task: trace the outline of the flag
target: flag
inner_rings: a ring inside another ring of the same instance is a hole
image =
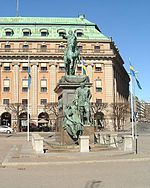
[[[142,88],[137,78],[135,78],[137,85],[139,88],[139,89],[143,89]]]
[[[30,60],[28,58],[28,72],[27,70],[28,74],[28,89],[30,89],[31,80],[30,67]]]
[[[132,66],[130,62],[130,75],[132,75],[135,79],[137,85],[139,89],[142,89],[141,85],[140,84],[140,83],[137,78],[136,73],[133,66]]]
[[[85,64],[84,66],[84,61],[82,59],[82,74],[88,76],[88,74]]]
[[[132,65],[130,63],[130,74],[135,77],[136,77],[135,71]]]

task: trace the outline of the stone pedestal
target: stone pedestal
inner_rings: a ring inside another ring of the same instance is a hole
[[[133,151],[133,139],[132,135],[125,135],[124,138],[124,151]]]
[[[94,127],[89,125],[84,125],[84,129],[83,136],[89,136],[89,143],[92,144],[94,143]]]
[[[118,147],[118,140],[117,135],[119,134],[115,133],[111,133],[113,134],[110,134],[110,146],[116,148]]]
[[[89,80],[87,76],[63,76],[60,80],[56,87],[54,91],[57,93],[58,97],[58,104],[59,112],[57,122],[58,131],[56,134],[60,136],[57,136],[57,141],[62,145],[68,145],[76,143],[73,141],[66,131],[62,129],[64,118],[64,112],[66,105],[71,104],[74,98],[75,93],[76,89],[80,86],[81,83],[85,83],[86,88],[87,87],[91,87],[91,85],[93,84],[89,83]]]
[[[85,83],[86,88],[87,87],[91,87],[91,85],[93,84],[89,83],[88,77],[86,76],[63,76],[60,80],[56,87],[54,91],[57,93],[58,97],[58,103],[62,104],[62,111],[64,111],[66,105],[71,103],[74,97],[75,92],[78,87],[79,87],[81,83]]]
[[[89,152],[89,136],[80,136],[80,152]]]
[[[44,138],[40,136],[40,135],[36,133],[32,133],[32,144],[33,148],[37,154],[41,154],[44,153],[43,146],[43,142]]]

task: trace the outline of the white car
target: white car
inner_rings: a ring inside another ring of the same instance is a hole
[[[5,126],[0,126],[0,132],[7,133],[9,134],[13,132],[13,129],[11,127]]]

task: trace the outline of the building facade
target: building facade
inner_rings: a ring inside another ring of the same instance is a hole
[[[146,102],[145,105],[145,118],[149,123],[150,121],[150,103],[148,102]]]
[[[124,62],[120,55],[118,50],[112,39],[104,35],[97,26],[96,24],[89,21],[82,14],[77,18],[52,18],[30,17],[1,17],[0,20],[0,100],[0,114],[1,124],[9,124],[12,126],[16,120],[16,115],[12,113],[6,108],[7,104],[25,104],[29,103],[30,120],[34,122],[37,126],[40,120],[44,118],[48,120],[48,118],[44,117],[44,104],[57,102],[57,96],[54,91],[55,88],[59,80],[64,74],[64,62],[63,60],[64,50],[66,46],[66,41],[62,36],[63,34],[67,34],[70,29],[76,34],[81,56],[85,64],[92,86],[91,90],[92,96],[91,102],[99,101],[103,103],[108,103],[108,104],[128,101],[129,91],[129,77],[123,66]],[[113,126],[112,109],[108,108],[106,115],[107,125],[109,128]],[[30,66],[31,83],[29,93],[28,90],[28,61]],[[76,69],[76,74],[81,76],[82,72],[81,64],[79,64]],[[19,112],[20,117],[24,117],[25,110]]]

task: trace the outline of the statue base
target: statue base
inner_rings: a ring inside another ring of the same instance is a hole
[[[71,104],[74,98],[74,95],[77,88],[79,88],[81,83],[85,83],[85,86],[90,88],[93,85],[89,82],[89,78],[88,77],[84,75],[85,76],[68,76],[66,75],[61,78],[54,91],[57,93],[58,97],[58,104],[60,104],[61,108],[59,108],[59,114],[57,120],[57,125],[58,129],[56,134],[58,135],[57,138],[57,142],[59,142],[61,146],[62,145],[69,145],[76,144],[76,140],[73,140],[69,135],[66,130],[64,130],[62,126],[63,126],[64,118],[64,113],[66,105]],[[91,144],[92,142],[92,137],[93,136],[87,135],[91,137]],[[89,132],[91,132],[90,130]],[[94,131],[94,128],[93,129]]]
[[[86,87],[90,87],[93,85],[89,82],[89,78],[87,76],[83,75],[84,76],[62,76],[62,77],[56,87],[54,91],[57,93],[58,97],[58,104],[61,100],[61,102],[63,106],[62,107],[63,112],[64,110],[66,105],[71,103],[74,97],[75,92],[78,87],[80,87],[81,82],[82,83],[86,83],[85,84]]]
[[[84,125],[84,129],[83,136],[89,136],[89,143],[92,144],[94,143],[94,126],[88,125]]]

